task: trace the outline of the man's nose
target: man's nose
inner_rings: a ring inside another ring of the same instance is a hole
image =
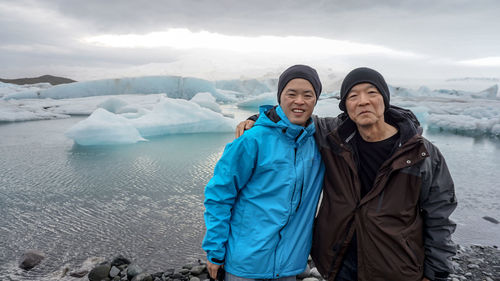
[[[302,104],[304,103],[304,99],[303,96],[299,95],[297,95],[294,101],[294,102],[298,104]]]
[[[359,103],[360,105],[364,105],[368,103],[369,99],[368,100],[368,95],[362,93],[361,95],[360,93],[359,99]]]

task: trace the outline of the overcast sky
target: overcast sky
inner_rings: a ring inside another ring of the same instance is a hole
[[[291,64],[305,63],[317,68],[324,75],[340,75],[357,66],[369,66],[394,79],[414,78],[418,79],[470,77],[500,77],[500,5],[497,0],[483,1],[446,0],[395,1],[279,0],[238,1],[220,0],[144,0],[140,1],[96,0],[75,1],[67,0],[40,1],[30,0],[0,1],[0,78],[28,77],[49,74],[84,80],[115,77],[172,74],[214,79],[227,78],[273,76]]]

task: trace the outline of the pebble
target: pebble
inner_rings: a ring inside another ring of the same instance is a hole
[[[106,272],[105,266],[108,268],[106,276],[102,275],[96,280],[91,272],[87,275],[89,280],[135,281],[208,281],[208,277],[206,269],[206,263],[198,259],[198,262],[188,264],[179,269],[167,269],[163,272],[157,272],[151,275],[145,272],[136,264],[130,263],[112,267],[110,262],[105,262],[97,265],[90,271],[92,272],[98,268]],[[481,280],[491,281],[496,280],[500,267],[500,250],[494,246],[472,245],[474,246],[459,246],[457,254],[451,262],[456,273],[450,274],[448,281]],[[298,281],[324,281],[312,261],[309,261],[306,270],[296,277]],[[73,277],[82,278],[87,272],[83,266],[79,269],[70,271],[69,275]],[[122,256],[117,256],[112,263],[116,260],[128,260]],[[95,266],[97,259],[93,258],[93,263]]]
[[[316,278],[312,277],[307,277],[309,278],[304,278],[303,281],[320,281]]]
[[[115,266],[112,266],[110,271],[109,274],[110,277],[113,278],[116,276],[118,276],[120,272],[120,269]]]
[[[45,256],[42,252],[34,250],[30,250],[23,254],[23,255],[19,264],[19,268],[26,270],[30,270],[36,266],[41,263],[41,262],[45,257]]]
[[[150,274],[144,273],[139,273],[139,274],[134,277],[133,277],[131,281],[153,281],[153,280]]]
[[[93,281],[110,280],[108,276],[112,265],[104,263],[106,264],[102,264],[98,265],[91,270],[88,275],[88,277],[89,281]]]
[[[316,278],[321,279],[322,277],[317,268],[315,267],[313,268],[312,268],[310,272],[311,276]]]

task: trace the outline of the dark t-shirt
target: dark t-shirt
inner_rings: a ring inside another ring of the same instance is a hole
[[[357,132],[356,137],[356,148],[358,155],[358,173],[361,183],[361,198],[365,196],[372,188],[379,169],[382,165],[391,155],[396,143],[399,138],[399,132],[389,138],[381,141],[373,142],[366,142]]]

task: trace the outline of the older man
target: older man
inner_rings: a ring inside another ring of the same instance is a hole
[[[367,68],[359,68],[350,72],[342,82],[340,108],[344,113],[337,118],[314,118],[317,124],[316,137],[326,169],[321,206],[317,216],[313,238],[312,257],[321,274],[328,280],[392,280],[396,281],[445,280],[452,270],[450,258],[455,254],[455,246],[450,239],[456,225],[448,218],[457,205],[453,182],[443,157],[437,148],[422,136],[418,123],[411,112],[390,105],[390,94],[385,80],[377,71]]]
[[[311,246],[313,221],[323,181],[324,167],[314,138],[315,126],[310,117],[321,91],[321,83],[315,70],[306,65],[295,65],[286,70],[279,78],[278,97],[279,107],[263,107],[254,129],[226,146],[225,150],[215,169],[213,177],[205,188],[205,221],[207,229],[202,248],[207,252],[207,266],[211,277],[216,278],[218,269],[224,264],[226,281],[260,280],[264,279],[295,280],[295,276],[305,270]]]

